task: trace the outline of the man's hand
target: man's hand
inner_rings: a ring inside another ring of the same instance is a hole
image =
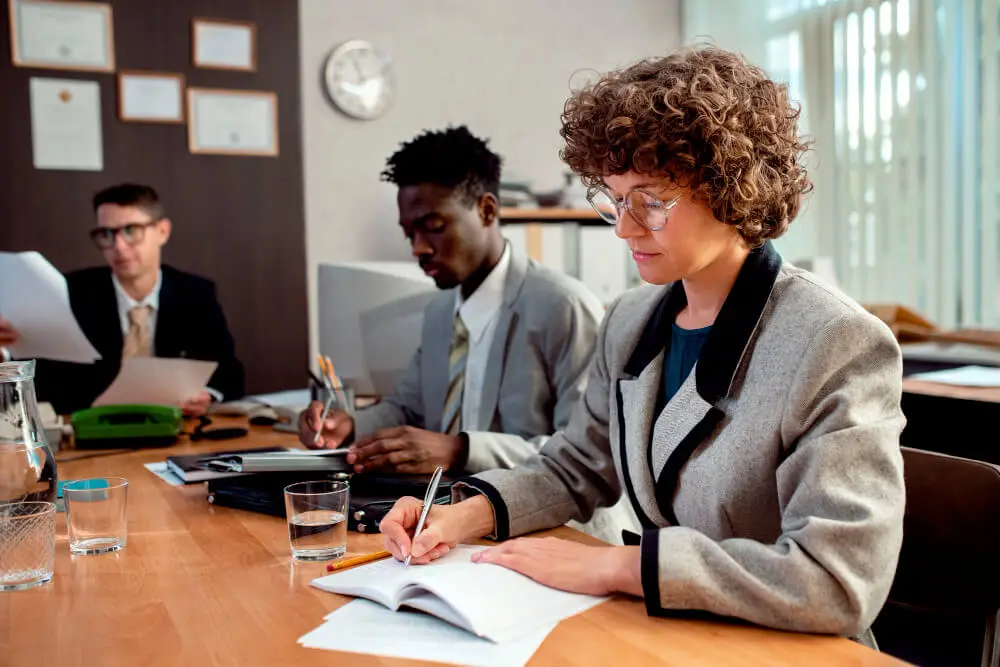
[[[328,413],[325,424],[321,426],[320,421],[323,409],[323,403],[314,400],[309,407],[300,414],[299,421],[299,440],[306,448],[315,449],[328,448],[333,449],[339,447],[343,442],[354,430],[354,420],[347,412],[332,410]],[[320,439],[316,439],[316,432],[321,432]]]
[[[546,538],[519,538],[472,555],[472,562],[491,563],[513,570],[549,587],[571,592],[601,596],[619,592],[642,596],[640,557],[640,547],[588,546],[567,540],[550,537]]]
[[[381,470],[409,474],[432,473],[439,465],[449,470],[464,460],[464,443],[461,437],[432,432],[409,426],[380,429],[351,446],[346,462],[354,465],[355,473],[370,470]]]
[[[212,397],[208,392],[204,390],[182,403],[181,406],[184,415],[190,417],[199,417],[206,414],[208,408],[212,402]]]
[[[16,344],[20,338],[19,332],[17,330],[10,322],[0,317],[0,347],[10,346]]]

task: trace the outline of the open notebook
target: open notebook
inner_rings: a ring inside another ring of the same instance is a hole
[[[470,563],[470,555],[486,547],[460,545],[442,558],[427,565],[413,565],[408,568],[392,558],[313,580],[312,585],[330,592],[366,598],[395,610],[406,606],[430,614],[481,637],[497,642],[510,641],[541,627],[548,626],[595,606],[607,598],[569,593],[547,587],[513,571],[491,564]]]

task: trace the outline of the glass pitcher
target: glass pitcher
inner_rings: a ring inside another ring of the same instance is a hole
[[[38,409],[34,388],[34,361],[0,362],[0,504],[24,501],[35,501],[56,502],[57,474],[55,460],[47,442]]]

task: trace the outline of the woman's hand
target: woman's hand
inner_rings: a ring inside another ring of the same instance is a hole
[[[494,520],[492,508],[487,499],[481,495],[453,505],[434,505],[431,509],[420,534],[414,541],[413,534],[423,508],[423,502],[417,498],[405,497],[399,500],[381,522],[380,529],[384,536],[385,547],[398,560],[403,560],[412,553],[412,564],[425,564],[442,556],[461,541],[478,539],[494,531]]]
[[[642,597],[640,547],[588,546],[572,541],[549,537],[545,538],[522,538],[506,542],[496,547],[472,555],[473,562],[496,564],[518,572],[540,583],[556,589],[592,595],[607,595],[620,591]]]

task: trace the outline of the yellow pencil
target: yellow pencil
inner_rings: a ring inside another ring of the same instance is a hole
[[[328,572],[334,572],[343,569],[390,557],[391,553],[385,550],[375,552],[338,561],[329,564],[325,567]]]

